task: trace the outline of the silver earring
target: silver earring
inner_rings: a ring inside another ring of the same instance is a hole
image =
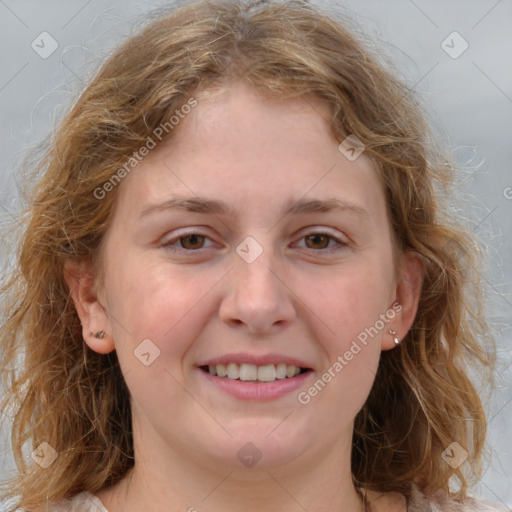
[[[103,339],[107,336],[104,330],[102,330],[95,333],[91,332],[90,331],[90,336],[92,336],[96,338],[97,339]]]
[[[394,335],[394,342],[397,346],[400,342],[400,341],[396,336],[396,331],[394,331],[390,329],[389,332],[393,337]]]

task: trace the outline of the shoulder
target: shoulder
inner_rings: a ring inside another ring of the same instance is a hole
[[[52,503],[48,507],[44,507],[44,512],[108,512],[99,499],[99,498],[88,492],[83,492],[76,495],[71,498]],[[24,509],[18,509],[14,512],[31,512]],[[35,510],[32,512],[40,512]]]

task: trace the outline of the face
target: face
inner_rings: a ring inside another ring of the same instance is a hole
[[[381,350],[394,347],[390,329],[403,338],[413,315],[407,263],[396,271],[384,193],[375,169],[364,153],[352,162],[341,152],[327,125],[328,107],[319,101],[265,99],[243,85],[237,83],[214,98],[203,99],[180,124],[172,139],[159,145],[124,179],[106,238],[103,263],[104,277],[96,297],[109,316],[81,314],[83,323],[91,322],[107,331],[118,356],[132,399],[136,436],[165,451],[195,456],[204,463],[239,466],[245,456],[263,456],[258,464],[268,467],[307,461],[351,443],[354,417],[363,405],[374,380]],[[92,349],[107,352],[98,348],[103,341],[90,341]]]

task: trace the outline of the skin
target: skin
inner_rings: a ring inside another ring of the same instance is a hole
[[[198,97],[200,103],[180,124],[172,138],[158,145],[121,184],[113,218],[105,239],[102,281],[87,261],[66,266],[66,278],[82,322],[84,339],[91,349],[104,354],[116,349],[132,399],[134,429],[135,467],[120,484],[97,493],[110,512],[143,510],[258,511],[264,510],[299,511],[364,510],[351,478],[350,455],[354,419],[370,392],[381,351],[395,348],[391,329],[402,340],[414,320],[421,283],[421,263],[407,253],[396,266],[384,193],[376,171],[365,154],[350,162],[341,152],[326,123],[328,108],[320,99],[294,100],[266,99],[239,82],[213,96]],[[403,307],[307,406],[297,402],[297,391],[273,400],[259,402],[239,400],[212,386],[196,365],[227,353],[282,354],[304,360],[313,370],[301,390],[309,388],[349,347],[358,334],[374,324],[396,301]],[[211,214],[168,209],[140,216],[144,208],[177,196],[223,200],[233,212]],[[353,205],[364,213],[348,209],[283,215],[286,205],[299,199],[335,198]],[[248,263],[234,250],[248,236],[252,236],[264,251],[254,262]],[[161,355],[146,367],[133,354],[143,339],[151,339]],[[248,442],[252,442],[263,456],[254,467],[246,469],[235,454]],[[374,510],[404,510],[402,497],[373,495]],[[89,334],[104,329],[108,337],[97,340]],[[181,240],[191,232],[208,237]],[[333,238],[305,238],[322,232]]]

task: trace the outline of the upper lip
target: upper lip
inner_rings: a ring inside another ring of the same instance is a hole
[[[208,360],[198,365],[199,366],[212,366],[220,364],[226,365],[230,363],[243,364],[252,364],[257,366],[261,366],[273,364],[284,364],[296,366],[300,368],[311,368],[311,365],[298,359],[281,354],[275,354],[271,353],[262,355],[251,354],[247,353],[231,353],[233,354],[228,354]]]

